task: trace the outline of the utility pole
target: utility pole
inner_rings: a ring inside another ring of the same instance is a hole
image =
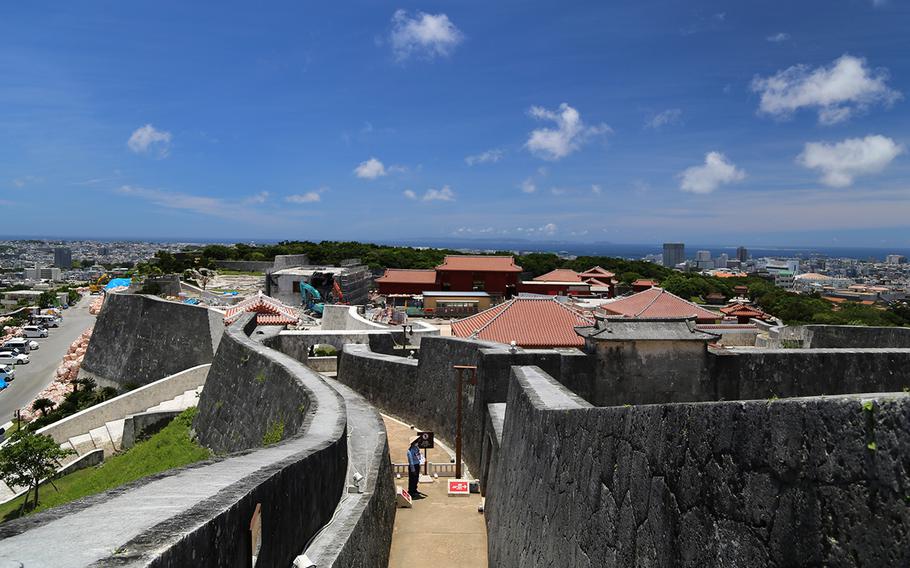
[[[456,479],[461,479],[462,475],[462,419],[464,371],[470,370],[470,375],[468,379],[468,384],[477,385],[476,370],[476,366],[470,365],[454,365],[453,367],[456,371],[456,381],[457,385],[456,400],[456,437],[455,441],[456,465],[456,470],[455,475]]]

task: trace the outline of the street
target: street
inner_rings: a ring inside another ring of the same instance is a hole
[[[63,321],[59,328],[50,328],[48,338],[36,339],[40,344],[40,348],[29,353],[30,363],[23,365],[17,365],[15,379],[6,389],[0,392],[0,424],[13,420],[15,411],[28,403],[53,380],[55,370],[60,364],[70,345],[84,330],[92,325],[95,319],[94,315],[89,314],[88,309],[92,297],[84,296],[75,306],[62,312]]]

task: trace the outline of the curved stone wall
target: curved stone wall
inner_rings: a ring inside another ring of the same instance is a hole
[[[120,388],[127,386],[142,386],[195,366],[211,363],[223,331],[223,315],[203,307],[173,302],[146,295],[113,293],[106,297],[104,307],[98,316],[80,371],[80,376],[94,379],[99,385]]]
[[[875,394],[754,401],[687,403],[601,408],[592,407],[537,368],[515,367],[509,393],[501,450],[486,506],[490,566],[562,566],[905,566],[910,564],[910,510],[906,502],[910,478],[910,396],[906,393]]]

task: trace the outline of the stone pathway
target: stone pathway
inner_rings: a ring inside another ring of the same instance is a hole
[[[487,566],[487,538],[484,516],[477,510],[481,497],[476,493],[465,497],[448,497],[445,478],[439,478],[436,482],[420,484],[419,488],[428,498],[414,501],[413,508],[398,508],[396,513],[389,564],[389,568],[410,568],[414,566],[431,566],[435,568],[481,568]],[[383,419],[387,430],[392,463],[407,463],[406,452],[411,440],[416,436],[416,431],[396,420],[384,415]],[[451,455],[437,447],[427,452],[429,461],[435,463],[448,463]],[[395,479],[396,484],[407,490],[407,475],[403,473],[401,479]]]

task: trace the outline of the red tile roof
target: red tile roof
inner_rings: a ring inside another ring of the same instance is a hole
[[[581,276],[573,270],[569,269],[556,269],[533,279],[534,281],[545,282],[582,282]]]
[[[436,271],[432,269],[398,269],[388,268],[382,276],[376,279],[376,283],[414,284],[435,284],[436,280]]]
[[[256,294],[227,309],[224,318],[225,324],[230,324],[237,320],[243,313],[252,312],[257,313],[257,325],[286,325],[296,324],[299,318],[295,309],[281,302],[266,295],[260,291]],[[270,316],[264,319],[263,316]],[[260,323],[266,321],[270,323]]]
[[[721,312],[727,315],[739,317],[748,317],[765,318],[769,315],[759,309],[749,305],[741,303],[736,303],[720,308]]]
[[[483,256],[454,255],[445,257],[443,264],[436,267],[437,270],[463,271],[510,272],[521,272],[522,268],[514,263],[514,257],[510,256]]]
[[[632,282],[632,286],[650,286],[654,287],[659,284],[656,280],[646,279],[638,279]]]
[[[602,278],[608,279],[613,278],[615,274],[599,266],[596,266],[581,273],[581,276],[585,277]]]
[[[653,287],[641,292],[602,305],[601,309],[607,313],[635,318],[656,317],[664,318],[669,317],[690,317],[695,316],[699,322],[715,321],[721,319],[720,315],[677,296],[659,287]]]
[[[514,340],[518,346],[532,348],[555,347],[578,347],[584,345],[584,340],[573,329],[578,326],[591,326],[594,322],[571,308],[551,298],[527,298],[519,297],[459,321],[452,323],[452,334],[458,337],[470,337],[507,344]]]

